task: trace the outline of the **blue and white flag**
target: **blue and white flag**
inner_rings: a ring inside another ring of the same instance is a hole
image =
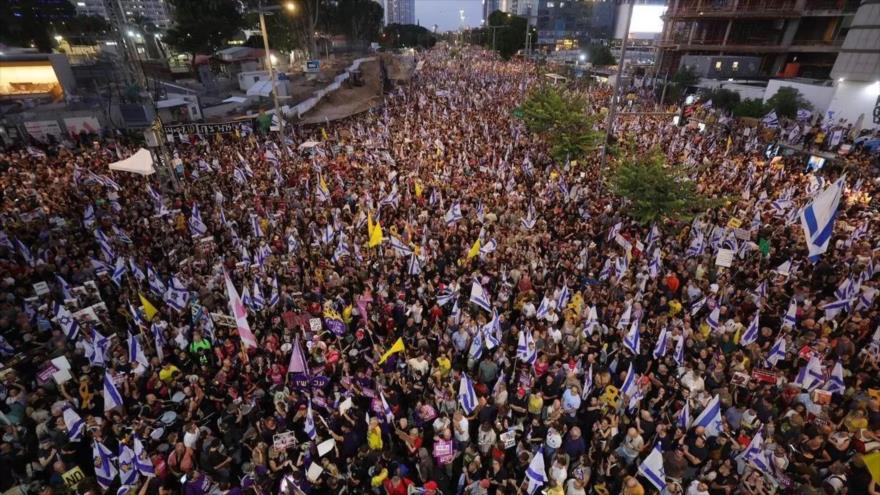
[[[134,465],[134,461],[135,455],[131,448],[121,442],[119,445],[119,453],[117,458],[119,470],[120,482],[123,487],[133,487],[138,481],[138,472]]]
[[[817,356],[812,356],[806,365],[802,367],[793,383],[797,384],[803,389],[811,391],[817,388],[825,382],[825,373],[820,360]]]
[[[311,401],[309,398],[307,412],[304,424],[304,431],[311,441],[315,439],[317,435],[316,430],[313,414]]]
[[[163,331],[163,328],[155,322],[150,326],[150,330],[154,340],[155,349],[160,362],[164,361],[164,346],[166,342]]]
[[[255,310],[258,311],[262,310],[265,306],[265,299],[262,293],[262,291],[257,279],[255,277],[253,284],[252,299],[252,303]]]
[[[470,359],[475,360],[479,360],[482,356],[483,344],[483,340],[481,337],[481,333],[477,332],[473,337],[470,344],[468,355]]]
[[[613,239],[618,235],[622,228],[622,222],[619,222],[613,226],[610,230],[608,235],[606,241],[609,241]]]
[[[827,250],[833,231],[833,227],[844,186],[846,176],[844,175],[825,190],[817,195],[811,203],[801,210],[800,217],[802,226],[806,240],[810,261],[816,262],[819,256]]]
[[[395,236],[391,235],[389,238],[390,245],[394,251],[398,254],[402,256],[408,256],[413,254],[414,250],[408,245]]]
[[[117,388],[113,382],[113,379],[106,370],[103,385],[104,411],[108,411],[115,408],[123,406],[123,399]]]
[[[767,363],[772,366],[775,367],[780,360],[784,360],[786,355],[786,343],[784,337],[780,337],[776,341],[770,350],[766,360]]]
[[[380,398],[383,412],[386,423],[393,424],[394,420],[394,414],[392,409],[389,405],[383,393],[380,390]]]
[[[147,266],[147,273],[148,285],[151,291],[160,297],[164,295],[167,289],[165,285],[151,266]]]
[[[491,239],[480,247],[479,252],[480,257],[483,258],[496,251],[497,247],[497,242],[494,238]]]
[[[472,380],[464,373],[462,373],[460,383],[458,396],[459,402],[466,415],[472,414],[476,409],[478,403]]]
[[[545,318],[549,313],[551,305],[549,300],[545,295],[542,299],[540,304],[536,312],[536,318],[540,320]]]
[[[792,297],[786,313],[783,319],[782,328],[792,328],[796,325],[797,321],[797,303],[796,298]]]
[[[748,327],[742,335],[740,339],[740,345],[744,347],[756,342],[759,334],[759,323],[760,313],[758,310],[755,315]]]
[[[95,224],[97,220],[93,204],[86,205],[83,215],[83,223],[86,228],[89,229]]]
[[[689,402],[685,401],[684,407],[680,410],[677,416],[676,426],[684,430],[688,430],[690,426],[690,415]]]
[[[843,365],[838,361],[832,370],[831,374],[826,383],[824,389],[832,393],[837,393],[842,395],[845,391],[846,387],[844,382]]]
[[[6,340],[7,339],[0,334],[0,356],[6,357],[13,356],[16,352],[12,345]]]
[[[638,381],[639,377],[634,371],[632,362],[630,362],[626,376],[620,388],[620,394],[630,398],[635,397],[639,392]]]
[[[106,491],[118,475],[118,471],[114,464],[112,454],[110,450],[100,442],[95,441],[93,444],[93,456],[95,476],[98,483]]]
[[[659,359],[665,356],[667,351],[668,343],[668,331],[665,326],[661,331],[661,332],[654,350],[652,356],[653,354],[654,359]]]
[[[493,317],[481,330],[486,348],[491,350],[500,345],[501,333],[501,329],[500,320],[497,311],[493,309]]]
[[[678,338],[675,350],[674,359],[678,366],[683,366],[685,359],[685,339],[683,335]]]
[[[271,292],[269,302],[269,306],[274,308],[280,301],[279,287],[278,286],[277,276],[273,278],[271,286]]]
[[[128,335],[128,358],[130,363],[137,363],[145,368],[149,368],[149,362],[144,352],[143,351],[139,342],[135,336],[129,332]]]
[[[659,274],[662,269],[661,251],[660,248],[655,248],[653,254],[653,255],[649,263],[649,274],[652,279],[655,279]]]
[[[623,339],[623,346],[636,356],[640,353],[640,325],[638,320],[634,320],[631,325],[630,329]]]
[[[71,299],[72,295],[70,291],[70,286],[68,282],[56,272],[55,276],[56,280],[61,288],[64,299]]]
[[[565,283],[560,293],[556,305],[556,310],[560,312],[564,310],[569,301],[571,295],[569,289]]]
[[[745,463],[753,466],[765,473],[772,475],[771,465],[765,449],[763,436],[761,431],[757,431],[744,451],[737,458]]]
[[[128,260],[129,267],[132,273],[136,279],[140,282],[146,281],[146,276],[142,269],[135,263],[134,258],[129,257]]]
[[[108,263],[114,260],[116,256],[115,252],[113,248],[108,241],[99,238],[98,243],[104,260]]]
[[[117,287],[121,287],[121,282],[123,277],[127,270],[125,260],[121,257],[117,257],[116,259],[114,268],[111,277],[111,279]]]
[[[70,442],[78,442],[82,437],[85,427],[85,422],[76,412],[73,408],[68,406],[63,409],[63,418]]]
[[[418,276],[421,272],[421,263],[418,257],[413,253],[409,256],[407,271],[410,276]]]
[[[703,427],[707,436],[718,436],[722,430],[722,413],[719,395],[715,395],[696,419],[693,426],[696,427]]]
[[[528,209],[526,217],[521,219],[521,225],[527,230],[533,229],[536,224],[537,220],[535,211],[534,207],[531,203]]]
[[[645,478],[662,493],[665,490],[667,485],[662,453],[660,448],[660,444],[655,444],[651,452],[641,463],[638,468],[638,474]]]
[[[458,293],[456,290],[455,292],[448,288],[440,290],[437,295],[437,304],[441,307],[454,300],[458,297]]]
[[[399,201],[399,194],[397,186],[396,187],[396,183],[392,188],[391,192],[380,201],[379,206],[383,206],[388,205],[397,208]]]
[[[198,204],[194,203],[192,208],[191,215],[189,219],[189,225],[190,231],[193,236],[204,236],[207,232],[207,227],[202,220],[200,213]]]
[[[593,366],[591,363],[589,369],[585,372],[584,377],[583,390],[582,388],[581,397],[582,399],[586,399],[591,392],[593,388]]]
[[[632,313],[632,305],[627,301],[626,307],[623,313],[618,321],[617,326],[618,329],[623,329],[630,325],[631,321]]]
[[[597,311],[595,306],[590,306],[584,327],[584,332],[586,336],[592,335],[592,334],[599,325]]]
[[[753,295],[753,299],[756,305],[760,306],[761,301],[767,297],[768,285],[767,280],[761,282],[754,292]]]
[[[479,222],[482,223],[484,220],[485,215],[484,212],[484,206],[482,202],[479,202],[476,209],[476,215]]]
[[[483,309],[489,313],[492,309],[488,294],[484,290],[481,285],[477,280],[473,280],[470,296],[470,302]]]
[[[533,364],[537,358],[537,350],[530,329],[523,329],[519,334],[517,348],[517,359],[528,364]]]
[[[706,322],[710,329],[714,331],[718,329],[720,325],[720,306],[716,306],[707,318]]]
[[[445,213],[444,219],[447,226],[450,226],[457,222],[463,218],[461,211],[460,203],[457,201],[451,205],[449,210]]]
[[[547,483],[548,479],[545,470],[545,463],[544,459],[543,448],[539,448],[537,452],[533,456],[526,471],[526,479],[528,482],[527,489],[528,495],[534,495],[540,487]]]
[[[173,276],[170,281],[168,288],[163,295],[163,299],[166,304],[180,313],[185,310],[188,304],[190,297],[189,291],[176,276]]]
[[[707,301],[707,299],[708,298],[704,297],[693,303],[690,310],[690,314],[693,316],[697,314],[705,305]]]
[[[147,477],[155,477],[155,469],[151,460],[140,438],[136,435],[134,435],[133,446],[135,457],[133,462],[135,467],[140,474]]]
[[[761,123],[766,127],[770,128],[774,128],[778,127],[778,118],[775,109],[767,114],[762,118]]]
[[[702,255],[705,249],[704,235],[702,231],[698,231],[696,235],[692,240],[686,252],[686,257],[692,257]]]
[[[56,302],[54,305],[54,315],[56,322],[61,328],[69,340],[74,340],[77,336],[79,332],[79,324],[70,312],[66,308],[64,305]]]
[[[15,237],[14,242],[19,253],[25,261],[29,266],[35,266],[34,259],[28,247],[21,241]]]
[[[332,224],[328,223],[326,226],[321,229],[320,234],[320,238],[321,244],[327,245],[331,243],[336,234]]]
[[[656,224],[652,223],[650,230],[644,243],[645,247],[644,252],[647,252],[651,250],[655,242],[659,239],[660,233],[659,229],[657,228]]]
[[[598,280],[605,281],[609,279],[611,273],[612,265],[612,260],[607,258],[599,274]]]

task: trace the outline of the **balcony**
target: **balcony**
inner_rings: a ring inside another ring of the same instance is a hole
[[[721,0],[708,1],[699,0],[679,4],[675,10],[667,13],[665,18],[677,20],[721,18],[752,19],[763,19],[796,18],[800,17],[803,4],[803,0]]]

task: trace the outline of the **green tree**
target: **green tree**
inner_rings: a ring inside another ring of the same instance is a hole
[[[485,42],[487,47],[492,48],[493,38],[494,37],[494,48],[503,58],[508,59],[512,56],[519,50],[524,49],[525,45],[527,21],[524,17],[515,16],[501,11],[496,11],[490,14],[486,28]],[[494,35],[491,31],[495,31]]]
[[[532,92],[517,112],[521,115],[528,129],[542,136],[551,147],[551,154],[559,163],[567,159],[576,160],[597,147],[601,141],[601,134],[593,130],[593,122],[586,112],[587,102],[582,96],[565,92],[554,86],[545,85]]]
[[[767,100],[766,104],[768,108],[774,110],[779,117],[796,118],[798,109],[804,109],[811,110],[812,106],[796,88],[788,87],[780,87],[776,93],[772,97]]]
[[[758,118],[762,117],[768,113],[767,106],[759,99],[745,99],[736,105],[733,110],[733,115],[736,117],[743,117]]]
[[[682,221],[687,220],[716,203],[700,195],[697,191],[695,183],[687,178],[685,173],[679,167],[667,165],[664,153],[657,147],[646,153],[637,153],[633,147],[622,155],[609,179],[611,190],[617,195],[626,199],[626,210],[634,218],[644,224],[662,220]]]
[[[389,24],[383,31],[380,40],[382,46],[388,48],[416,47],[429,48],[433,46],[436,42],[436,37],[429,30],[422,26],[407,24]]]
[[[669,83],[666,86],[666,95],[665,102],[678,103],[685,94],[688,88],[697,84],[700,78],[696,74],[689,66],[682,66],[670,79]]]
[[[369,42],[377,40],[382,27],[383,9],[380,4],[372,0],[339,0],[329,6],[327,15],[329,30],[335,34],[345,35],[350,42]]]
[[[727,112],[731,112],[740,101],[740,94],[734,91],[722,88],[718,88],[709,91],[705,93],[704,98],[712,101],[713,107],[721,109]]]
[[[611,52],[608,46],[596,43],[588,45],[586,52],[587,58],[586,62],[591,63],[595,66],[605,66],[614,65],[616,61]]]
[[[190,54],[194,63],[196,54],[212,54],[225,46],[227,41],[235,35],[244,25],[243,19],[237,7],[237,3],[232,0],[169,0],[172,7],[174,22],[174,26],[169,30],[164,38],[165,43],[180,52]]]

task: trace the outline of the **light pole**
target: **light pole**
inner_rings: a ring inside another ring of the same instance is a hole
[[[263,39],[265,55],[265,60],[271,83],[275,115],[278,119],[279,127],[279,134],[281,137],[281,142],[282,154],[287,155],[286,148],[284,144],[284,119],[280,109],[276,83],[276,78],[270,50],[265,19],[265,13],[281,9],[282,7],[278,5],[274,6],[263,6],[263,0],[260,0],[257,11],[259,15],[261,34]],[[295,4],[291,2],[286,2],[284,8],[290,12],[294,12],[296,9]]]
[[[630,3],[627,15],[624,34],[622,38],[621,51],[614,88],[611,97],[606,124],[606,129],[605,142],[602,148],[601,157],[601,167],[604,168],[607,160],[607,151],[614,121],[617,101],[617,97],[621,83],[625,61],[627,41],[629,34],[634,7],[634,3]]]
[[[507,25],[493,26],[489,25],[491,26],[487,26],[487,28],[492,30],[492,50],[495,51],[496,49],[496,37],[497,29],[502,29],[511,27]]]

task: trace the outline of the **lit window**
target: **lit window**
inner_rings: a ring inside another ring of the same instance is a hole
[[[554,8],[554,6],[555,6],[553,2],[547,2],[547,8]]]
[[[81,7],[85,7],[86,5],[86,3],[84,2],[77,2],[77,6]]]
[[[738,71],[739,66],[739,62],[737,61],[733,61],[732,63],[732,67],[731,67],[733,71]]]
[[[717,61],[715,64],[715,70],[720,71],[722,68],[722,63],[721,61]]]
[[[560,8],[564,7],[565,3],[566,2],[560,2],[559,6]]]

